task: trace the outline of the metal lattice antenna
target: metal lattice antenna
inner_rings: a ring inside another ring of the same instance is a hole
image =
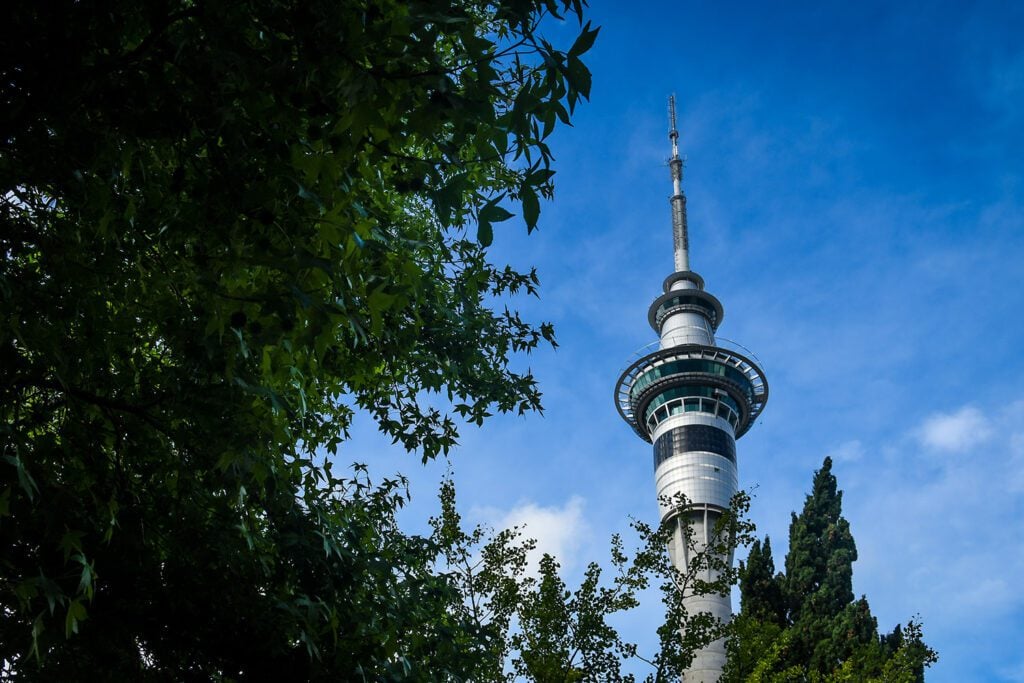
[[[672,159],[678,158],[678,131],[676,127],[676,114],[675,99],[674,95],[669,95],[669,113],[670,127],[669,136],[672,143]]]
[[[670,126],[669,137],[672,143],[672,156],[669,162],[673,184],[673,195],[671,199],[675,271],[689,271],[688,236],[686,205],[686,199],[682,189],[683,163],[678,151],[678,132],[676,128],[676,119],[675,96],[669,95],[669,112]]]

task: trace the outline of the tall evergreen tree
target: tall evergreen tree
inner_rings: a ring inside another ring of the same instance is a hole
[[[769,540],[762,545],[755,542],[741,572],[742,609],[733,626],[733,638],[729,645],[730,660],[722,681],[780,681],[784,680],[863,681],[922,681],[924,668],[936,660],[936,655],[922,640],[920,627],[912,621],[907,626],[908,638],[899,627],[891,634],[879,639],[876,621],[864,596],[855,601],[852,585],[852,565],[858,556],[848,521],[842,517],[842,492],[838,490],[830,458],[826,458],[821,469],[815,472],[813,486],[799,515],[793,513],[784,575],[775,576]]]
[[[776,576],[775,566],[772,554],[770,538],[766,537],[763,546],[759,540],[755,540],[746,561],[740,565],[740,587],[743,598],[741,605],[741,614],[760,621],[784,625],[786,618],[785,602],[781,584],[781,576]]]
[[[786,569],[785,592],[791,620],[798,623],[807,607],[820,615],[835,615],[853,600],[852,581],[852,564],[857,558],[856,546],[847,522],[842,516],[842,492],[837,490],[836,477],[831,473],[832,463],[831,458],[826,457],[821,469],[815,473],[812,491],[806,498],[803,510],[799,516],[793,513],[790,527],[789,548],[785,563]]]
[[[878,635],[864,621],[860,610],[848,611],[854,597],[852,586],[852,564],[857,558],[856,546],[847,521],[842,515],[842,492],[838,490],[831,459],[826,457],[822,467],[815,475],[811,494],[807,496],[802,513],[793,515],[790,527],[790,549],[786,559],[785,597],[793,630],[792,655],[797,661],[806,662],[811,669],[824,673],[833,669],[847,657],[857,645],[873,642]],[[851,628],[836,628],[841,623]]]

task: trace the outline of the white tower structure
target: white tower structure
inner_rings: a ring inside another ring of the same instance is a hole
[[[669,99],[671,158],[669,162],[673,186],[671,200],[675,271],[664,280],[663,293],[649,306],[648,321],[660,338],[623,372],[617,383],[615,399],[620,414],[641,438],[653,444],[656,489],[663,521],[677,513],[663,502],[683,493],[689,504],[684,513],[690,520],[679,519],[669,551],[675,566],[685,572],[691,551],[682,536],[686,520],[692,525],[698,553],[709,540],[711,531],[737,491],[736,440],[749,430],[766,403],[769,388],[763,372],[753,360],[734,350],[722,347],[714,336],[725,312],[719,300],[704,290],[704,278],[690,270],[686,199],[682,191],[683,162],[679,155],[674,96]],[[688,683],[714,683],[719,680],[726,660],[724,641],[719,640],[698,652],[683,679]],[[684,605],[689,613],[708,612],[725,623],[732,617],[730,594],[685,597]]]

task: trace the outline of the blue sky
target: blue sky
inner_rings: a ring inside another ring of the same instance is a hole
[[[587,61],[594,75],[592,100],[552,142],[558,167],[556,199],[544,206],[539,233],[529,236],[512,220],[496,234],[495,257],[524,268],[539,267],[542,298],[513,302],[534,320],[554,322],[561,347],[521,359],[536,372],[545,393],[545,415],[496,418],[482,428],[467,427],[451,461],[466,517],[499,525],[526,521],[529,533],[560,555],[570,578],[587,560],[606,558],[609,535],[626,529],[630,515],[653,522],[656,516],[651,449],[617,417],[612,387],[633,351],[656,338],[646,323],[647,307],[672,269],[666,95],[677,95],[691,234],[691,264],[726,308],[720,334],[752,349],[764,364],[772,393],[761,420],[737,445],[741,487],[754,490],[753,520],[772,538],[778,566],[785,555],[790,511],[801,507],[814,470],[831,454],[860,555],[854,569],[855,592],[866,594],[883,631],[919,613],[927,639],[941,654],[929,681],[1024,681],[1024,353],[1024,3],[623,3],[594,1],[590,16],[603,30]],[[434,510],[434,484],[446,465],[419,467],[419,457],[395,452],[363,418],[340,459],[370,461],[378,473],[404,472],[413,478],[410,527]],[[650,604],[622,624],[635,639],[649,643],[659,609]],[[549,35],[563,41],[573,27],[555,27]]]

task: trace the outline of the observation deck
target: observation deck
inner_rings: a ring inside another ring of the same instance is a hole
[[[764,408],[768,395],[768,384],[764,373],[756,362],[737,351],[716,345],[683,344],[666,348],[657,348],[662,342],[656,341],[637,352],[643,354],[623,371],[616,384],[615,400],[619,413],[640,437],[649,442],[656,426],[672,415],[691,412],[705,413],[723,418],[732,425],[737,439],[748,431]],[[694,290],[684,290],[688,295]]]

